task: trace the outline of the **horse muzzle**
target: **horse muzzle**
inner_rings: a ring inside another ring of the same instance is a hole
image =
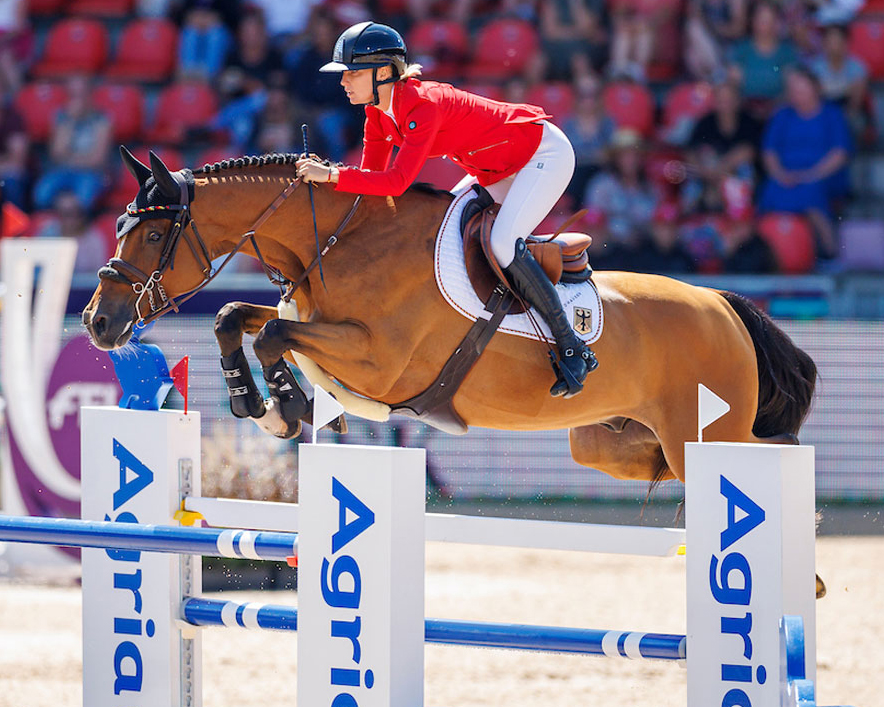
[[[107,311],[106,307],[96,306],[91,303],[84,311],[82,318],[83,324],[89,334],[93,344],[101,350],[108,351],[120,348],[128,342],[131,336],[134,321],[131,308],[121,308],[115,312]]]

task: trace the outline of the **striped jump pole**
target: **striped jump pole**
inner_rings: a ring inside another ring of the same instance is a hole
[[[0,516],[0,541],[9,541],[72,547],[117,549],[219,557],[285,561],[297,555],[298,535],[287,533],[205,528],[185,528],[170,526],[133,524],[128,523],[35,517]]]
[[[543,652],[581,654],[618,658],[680,661],[686,658],[686,637],[682,635],[511,624],[427,618],[424,622],[424,641],[430,643]],[[186,598],[182,606],[182,613],[187,622],[201,627],[218,626],[287,631],[297,631],[298,609],[292,606],[228,601],[203,598]]]

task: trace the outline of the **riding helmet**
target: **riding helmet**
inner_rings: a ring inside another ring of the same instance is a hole
[[[332,72],[379,67],[389,64],[402,65],[406,62],[406,45],[401,35],[393,28],[383,24],[368,21],[353,25],[341,34],[336,42],[333,52],[333,60],[320,68],[321,72]]]

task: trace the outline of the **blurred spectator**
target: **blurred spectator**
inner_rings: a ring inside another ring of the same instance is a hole
[[[89,80],[83,76],[75,76],[67,81],[68,101],[65,107],[57,114],[50,137],[49,152],[50,165],[34,188],[34,201],[36,209],[48,209],[59,192],[65,190],[74,191],[83,210],[90,210],[103,189],[112,135],[112,127],[108,116],[95,109],[91,101],[91,88]]]
[[[0,179],[3,183],[4,199],[14,204],[21,209],[26,208],[28,183],[29,140],[25,127],[24,121],[9,98],[4,97],[0,106]]]
[[[28,25],[27,4],[24,0],[3,0],[0,4],[0,86],[4,92],[15,92],[21,87],[24,72],[31,58],[33,50],[33,36]]]
[[[611,76],[615,78],[627,78],[640,82],[646,81],[647,67],[654,49],[654,25],[651,14],[642,11],[642,0],[623,0],[610,7],[612,32],[610,51],[610,63],[608,69]]]
[[[864,5],[866,0],[816,0],[809,5],[816,8],[815,19],[819,25],[824,26],[836,24],[841,25],[845,25],[852,21]]]
[[[773,103],[783,93],[785,69],[797,62],[797,53],[790,41],[780,39],[780,9],[769,0],[760,0],[752,12],[751,36],[739,42],[734,46],[730,57],[732,74],[741,82],[743,95],[750,101],[750,108],[754,114],[761,116],[769,115]]]
[[[76,238],[78,247],[74,268],[76,272],[95,272],[106,264],[108,255],[106,241],[102,233],[88,222],[86,212],[83,208],[77,195],[70,191],[64,190],[57,194],[53,207],[53,216],[35,235],[39,237],[55,237]]]
[[[754,165],[761,136],[761,125],[740,107],[740,96],[737,87],[732,82],[724,82],[714,87],[715,105],[713,110],[698,121],[688,142],[687,159],[692,177],[685,186],[684,193],[689,210],[721,211],[724,197],[723,188],[724,180],[729,177],[741,180],[747,184],[750,191],[754,188],[755,180]]]
[[[323,4],[324,0],[250,0],[249,4],[260,9],[266,21],[266,28],[269,35],[276,40],[282,41],[286,38],[301,34],[307,27],[311,10],[316,6]]]
[[[628,129],[618,129],[612,137],[610,167],[596,175],[589,183],[584,201],[587,205],[604,212],[611,237],[624,247],[635,247],[651,222],[659,200],[644,174],[644,154],[641,136],[635,131]]]
[[[593,79],[583,81],[579,86],[574,114],[563,124],[562,128],[574,147],[576,161],[575,172],[568,190],[576,199],[581,198],[588,182],[604,165],[606,155],[616,129],[615,123],[606,112],[601,97],[601,84]]]
[[[259,113],[263,110],[267,99],[267,87],[271,82],[277,85],[285,80],[285,73],[280,51],[271,45],[261,10],[253,8],[244,12],[237,29],[237,44],[228,57],[227,64],[220,77],[220,90],[226,101],[212,126],[215,130],[227,130],[231,143],[242,149],[246,148],[255,131]]]
[[[754,216],[754,210],[750,202],[742,208],[729,209],[720,223],[720,232],[723,251],[722,264],[724,272],[738,274],[761,273],[772,273],[777,271],[776,257],[770,247],[757,232]]]
[[[242,16],[237,27],[236,44],[228,57],[221,81],[225,92],[235,95],[250,94],[266,86],[272,75],[285,72],[280,51],[271,45],[264,17],[258,9],[248,9]]]
[[[178,69],[180,79],[185,80],[199,79],[206,80],[213,78],[223,68],[230,44],[230,35],[212,1],[202,0],[192,4],[185,16],[180,35]]]
[[[359,130],[364,117],[352,109],[340,85],[341,75],[336,73],[320,73],[319,68],[330,60],[339,31],[339,27],[329,11],[318,7],[311,16],[308,28],[303,40],[288,52],[285,58],[291,89],[299,107],[305,111],[303,118],[317,127],[322,143],[316,147],[326,151],[329,157],[336,160],[342,159],[349,147],[347,138],[351,126]]]
[[[612,238],[607,225],[607,219],[605,211],[588,205],[586,215],[577,225],[577,230],[583,230],[592,237],[592,242],[588,249],[590,265],[594,270],[627,270],[631,268],[631,261],[633,254]]]
[[[769,177],[761,194],[761,211],[781,211],[806,214],[814,226],[822,255],[830,258],[836,256],[836,240],[831,220],[833,200],[846,196],[848,185],[847,165],[852,147],[850,132],[842,110],[836,104],[823,102],[817,77],[805,68],[793,67],[787,75],[787,104],[774,115],[766,129],[763,142],[763,159]]]
[[[849,52],[848,43],[848,28],[840,25],[831,25],[824,30],[823,53],[811,61],[810,67],[820,82],[823,98],[838,103],[844,110],[856,135],[866,128],[867,120],[864,108],[868,87],[868,70],[862,61]]]
[[[276,81],[267,91],[266,101],[263,109],[256,120],[255,133],[251,141],[251,151],[259,154],[292,152],[300,146],[300,132],[296,129],[297,123],[294,107],[289,95],[285,82]]]
[[[680,208],[676,202],[664,202],[659,205],[654,213],[648,236],[640,244],[631,269],[641,272],[662,273],[689,273],[695,270],[694,261],[681,242],[679,225],[680,217]]]
[[[746,31],[747,15],[747,0],[689,0],[687,6],[687,16],[685,24],[685,37],[684,59],[686,67],[695,79],[713,82],[720,81],[725,70],[725,58],[727,49],[731,43],[743,37]]]
[[[604,6],[603,0],[549,0],[541,4],[540,15],[540,27],[542,50],[539,54],[546,62],[546,78],[566,81],[590,75],[591,71],[603,67],[607,57],[606,33],[602,25]]]
[[[219,17],[230,33],[234,32],[237,26],[243,10],[244,0],[152,0],[152,2],[164,3],[170,6],[167,14],[179,25],[183,25],[190,10],[197,7],[210,7]]]

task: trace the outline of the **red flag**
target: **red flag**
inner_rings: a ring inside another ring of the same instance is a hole
[[[171,376],[175,387],[184,399],[184,413],[187,414],[188,408],[188,378],[189,356],[185,356],[175,365],[171,371]]]

